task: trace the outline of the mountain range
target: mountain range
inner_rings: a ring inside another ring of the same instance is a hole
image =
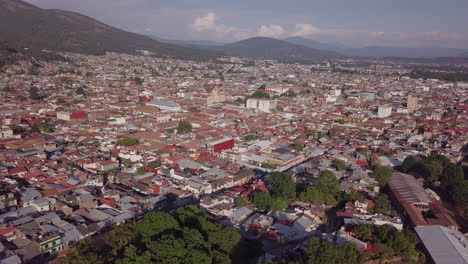
[[[237,56],[264,59],[272,59],[287,62],[310,62],[333,58],[339,58],[343,56],[336,52],[317,49],[294,44],[289,42],[277,39],[264,37],[255,37],[224,45],[218,48],[225,54],[231,56]]]
[[[210,47],[221,46],[227,43],[223,43],[209,40],[174,40],[166,39],[155,36],[149,36],[153,39],[164,43],[179,45],[182,46],[186,46],[205,47],[203,48]]]
[[[30,49],[72,52],[100,55],[110,52],[133,53],[137,50],[146,50],[152,52],[161,57],[168,57],[192,59],[202,59],[213,58],[218,56],[212,52],[188,47],[182,47],[157,41],[145,36],[125,31],[105,24],[86,16],[73,12],[58,10],[45,10],[20,0],[0,0],[0,30],[2,40],[10,45],[19,49],[26,48]]]
[[[356,48],[347,47],[346,45],[335,44],[331,43],[324,43],[301,37],[292,37],[284,40],[288,42],[313,48],[334,51],[347,56],[356,57],[382,58],[387,57],[416,58],[427,58],[450,57],[459,57],[468,54],[468,49],[443,48],[433,47],[420,47],[416,48],[387,46],[368,46]]]
[[[462,56],[468,57],[468,49],[420,48],[385,47],[373,47],[351,48],[341,44],[325,43],[305,38],[297,37],[288,38],[284,40],[262,37],[255,37],[228,44],[202,40],[187,41],[173,40],[167,40],[156,37],[150,37],[126,31],[113,27],[81,14],[67,11],[42,9],[21,0],[0,0],[0,36],[4,44],[17,50],[22,54],[38,54],[49,59],[61,58],[53,56],[51,52],[61,51],[100,55],[111,52],[135,54],[139,50],[151,51],[155,56],[182,59],[201,60],[214,59],[223,55],[279,60],[283,62],[295,62],[308,63],[332,59],[352,57],[389,57],[420,58],[449,57]]]

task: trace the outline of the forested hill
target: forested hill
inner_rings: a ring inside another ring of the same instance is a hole
[[[0,0],[0,29],[2,40],[9,45],[18,49],[27,48],[37,50],[61,51],[100,55],[106,52],[135,53],[138,49],[152,52],[157,56],[184,59],[207,59],[216,57],[217,53],[186,47],[182,47],[157,41],[145,36],[129,32],[107,25],[89,17],[73,12],[58,10],[45,10],[20,0]]]

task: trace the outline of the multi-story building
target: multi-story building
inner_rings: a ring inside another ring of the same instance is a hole
[[[413,111],[417,110],[418,106],[418,98],[412,95],[408,95],[407,100],[407,108]]]
[[[8,138],[13,136],[13,131],[8,127],[1,127],[0,130],[0,139]]]
[[[214,89],[211,94],[207,97],[207,105],[210,105],[223,102],[227,99],[226,98],[224,94],[220,94],[217,89]]]
[[[249,98],[246,103],[246,107],[248,108],[252,108],[261,110],[261,111],[269,113],[277,107],[277,102],[276,100],[262,99],[253,98]]]
[[[39,248],[40,246],[41,252],[45,255],[55,255],[61,252],[64,248],[63,244],[61,240],[61,236],[60,235],[53,232],[44,235],[40,234],[38,238]]]
[[[380,118],[383,118],[391,116],[392,112],[392,107],[388,106],[379,106],[377,115],[379,119]]]

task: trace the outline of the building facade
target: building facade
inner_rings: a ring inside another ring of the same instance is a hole
[[[246,107],[260,110],[264,112],[270,113],[273,110],[277,108],[277,102],[276,100],[262,99],[253,98],[249,98],[246,103]]]

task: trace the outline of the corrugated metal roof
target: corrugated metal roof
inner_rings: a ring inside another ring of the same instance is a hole
[[[431,201],[424,189],[412,175],[405,174],[400,172],[394,172],[390,178],[389,185],[398,201],[401,203],[421,204],[430,205]]]
[[[468,241],[461,232],[440,226],[423,226],[415,228],[416,231],[431,257],[436,264],[468,264]]]

